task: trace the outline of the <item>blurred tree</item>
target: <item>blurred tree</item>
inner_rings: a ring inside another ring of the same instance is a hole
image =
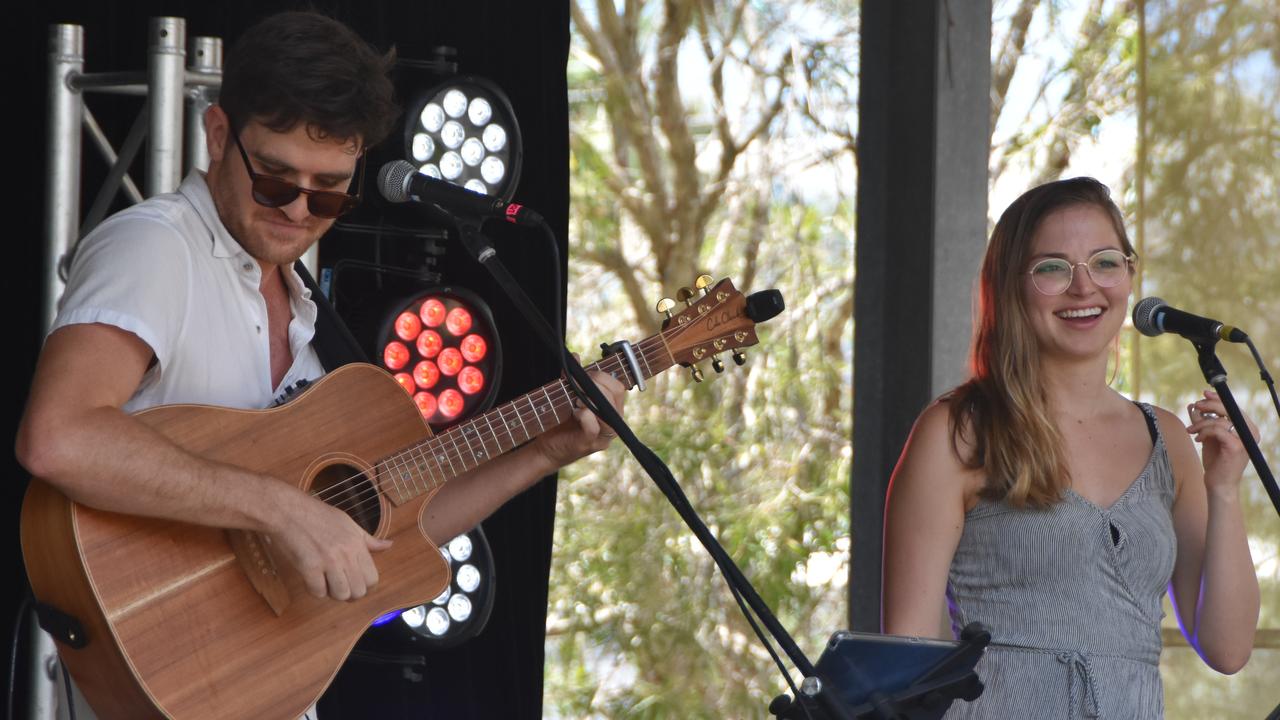
[[[804,648],[815,655],[828,634],[842,624],[847,551],[851,421],[852,273],[852,179],[856,8],[823,0],[774,5],[736,1],[598,2],[589,7],[572,0],[575,39],[570,62],[573,183],[571,340],[581,347],[659,328],[654,303],[704,272],[731,277],[743,292],[779,287],[789,310],[760,329],[761,345],[748,351],[748,364],[694,384],[684,372],[671,372],[633,400],[629,418],[640,436],[661,453],[708,524]],[[562,476],[548,634],[547,711],[566,717],[763,717],[769,700],[785,687],[702,548],[620,447],[576,466]]]

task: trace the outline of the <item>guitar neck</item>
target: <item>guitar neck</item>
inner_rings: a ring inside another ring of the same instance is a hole
[[[565,379],[559,379],[460,424],[453,426],[421,443],[390,456],[378,463],[380,482],[389,499],[397,505],[441,486],[449,480],[525,443],[569,420],[578,406],[573,393]],[[634,370],[622,353],[613,354],[587,367],[587,371],[598,371],[609,374],[629,390],[643,380],[656,375],[675,365],[675,359],[667,347],[664,333],[659,333],[633,346],[641,378],[636,378]]]

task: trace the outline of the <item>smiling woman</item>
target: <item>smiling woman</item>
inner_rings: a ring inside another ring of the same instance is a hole
[[[1248,659],[1259,610],[1259,593],[1240,510],[1239,483],[1246,459],[1241,444],[1219,417],[1225,410],[1212,392],[1191,407],[1190,428],[1166,410],[1128,400],[1107,386],[1106,367],[1130,298],[1134,254],[1118,210],[1105,186],[1088,177],[1045,184],[1026,192],[1006,210],[995,227],[981,273],[978,328],[972,353],[973,377],[922,413],[893,476],[886,519],[884,574],[884,630],[893,634],[948,635],[937,622],[945,600],[954,630],[978,620],[993,630],[993,644],[977,668],[987,690],[976,702],[954,706],[946,717],[1163,717],[1163,690],[1159,673],[1161,604],[1168,589],[1184,632],[1208,665],[1221,672],[1236,672]],[[1202,467],[1188,433],[1205,446]]]

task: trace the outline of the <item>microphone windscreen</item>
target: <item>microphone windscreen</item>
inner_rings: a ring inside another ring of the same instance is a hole
[[[384,198],[392,203],[402,203],[409,200],[409,190],[410,180],[417,170],[412,164],[402,160],[395,160],[387,163],[380,169],[378,177],[378,188]]]
[[[1159,336],[1163,331],[1157,324],[1155,316],[1158,310],[1167,306],[1164,300],[1158,297],[1150,296],[1138,302],[1133,309],[1132,318],[1135,328],[1144,335],[1151,337]]]

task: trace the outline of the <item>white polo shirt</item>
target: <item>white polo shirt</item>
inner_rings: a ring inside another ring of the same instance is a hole
[[[259,289],[262,268],[230,235],[218,216],[202,172],[193,171],[175,192],[156,196],[107,219],[80,242],[52,330],[72,324],[105,323],[133,333],[150,346],[157,359],[123,409],[130,413],[161,404],[198,403],[245,409],[266,408],[299,380],[315,381],[325,373],[311,344],[318,310],[300,276],[290,267],[283,273],[290,298],[291,318],[287,334],[294,361],[279,385],[272,387],[267,308]]]

